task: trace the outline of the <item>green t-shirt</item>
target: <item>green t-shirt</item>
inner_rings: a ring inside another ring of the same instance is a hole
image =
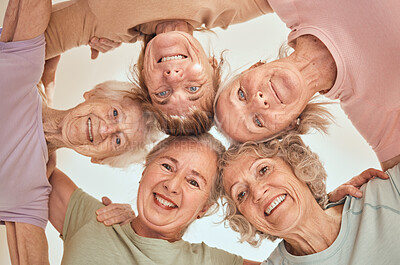
[[[64,265],[95,264],[120,265],[133,264],[144,265],[161,264],[180,265],[186,264],[188,265],[199,264],[243,265],[243,258],[219,249],[208,247],[205,243],[192,244],[182,240],[171,243],[165,240],[142,237],[136,234],[129,224],[121,226],[115,225],[111,227],[107,227],[103,224],[97,221],[95,211],[99,208],[103,206],[99,201],[87,194],[78,188],[71,197],[66,214],[63,230],[62,237],[64,241],[64,252],[62,263]]]

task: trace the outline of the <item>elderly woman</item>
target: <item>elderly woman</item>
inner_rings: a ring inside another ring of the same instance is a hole
[[[108,227],[96,221],[96,210],[102,207],[101,203],[76,187],[72,181],[60,171],[56,169],[50,178],[50,182],[53,186],[53,190],[50,196],[50,220],[54,226],[62,235],[64,242],[64,253],[62,264],[174,264],[260,264],[244,260],[240,257],[215,248],[209,247],[203,243],[199,244],[192,244],[181,239],[188,226],[194,221],[214,211],[219,194],[216,189],[217,169],[217,162],[224,150],[223,145],[209,134],[204,134],[196,137],[170,137],[162,141],[151,150],[147,157],[137,196],[138,215],[129,223],[125,225],[115,225]]]
[[[42,106],[42,101],[36,86],[40,79],[43,70],[45,46],[44,32],[50,13],[50,2],[42,1],[18,1],[10,0],[4,22],[4,29],[0,38],[0,94],[2,114],[0,120],[2,128],[0,138],[2,142],[0,161],[0,224],[6,224],[7,235],[12,264],[48,264],[47,251],[47,244],[44,231],[48,217],[48,199],[51,188],[46,176],[46,165],[49,154],[62,147],[71,148],[82,154],[92,158],[92,162],[109,164],[113,166],[122,166],[134,160],[138,161],[144,156],[149,143],[154,140],[154,118],[143,110],[137,93],[131,91],[131,86],[118,84],[121,89],[125,86],[125,91],[110,88],[116,84],[111,82],[98,85],[95,89],[85,94],[85,102],[69,110],[61,111]]]
[[[266,238],[273,240],[279,237],[283,239],[264,264],[397,264],[400,259],[399,242],[400,229],[397,224],[400,217],[400,194],[397,188],[400,184],[400,165],[387,171],[391,180],[374,179],[361,187],[364,195],[361,199],[348,196],[340,202],[330,205],[325,209],[326,199],[325,182],[326,174],[316,154],[303,144],[299,136],[289,136],[263,144],[247,143],[232,147],[225,153],[221,162],[221,172],[224,194],[227,199],[226,218],[231,228],[240,233],[242,241],[246,241],[255,246]],[[360,179],[373,175],[385,178],[385,174],[379,170],[368,169],[361,174]]]
[[[144,38],[145,46],[137,67],[138,81],[162,128],[166,133],[175,135],[184,134],[196,134],[209,130],[212,124],[214,97],[220,81],[220,71],[216,59],[207,55],[201,45],[193,36],[193,30],[200,30],[204,26],[208,29],[216,27],[226,28],[231,24],[240,23],[272,11],[267,1],[263,0],[254,0],[214,1],[207,0],[197,1],[165,1],[153,0],[149,1],[91,0],[66,1],[54,5],[49,25],[46,31],[46,59],[58,60],[58,55],[67,50],[77,46],[90,44],[97,49],[104,51],[116,46],[117,42],[125,42],[132,43]],[[48,71],[44,78],[45,83],[51,83],[54,78],[56,63],[49,61]]]
[[[375,1],[367,1],[362,4],[352,1],[290,1],[268,0],[271,7],[291,30],[288,41],[295,51],[289,56],[269,63],[258,63],[230,81],[218,94],[215,107],[217,123],[223,132],[237,142],[265,140],[289,131],[305,133],[312,127],[323,130],[327,124],[327,114],[317,103],[308,103],[315,93],[320,93],[331,99],[339,99],[345,112],[357,129],[374,150],[384,170],[392,167],[400,162],[400,91],[398,87],[400,80],[400,47],[394,44],[400,42],[398,31],[400,24],[400,2],[395,0],[386,1],[382,4]]]

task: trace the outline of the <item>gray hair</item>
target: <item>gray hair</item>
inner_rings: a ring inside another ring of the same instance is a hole
[[[142,107],[145,121],[144,135],[145,137],[143,142],[138,142],[127,151],[119,155],[114,156],[101,159],[100,164],[106,164],[112,167],[125,168],[134,163],[141,163],[153,145],[160,137],[160,133],[157,129],[157,123],[153,113],[143,108],[142,103],[143,102],[137,87],[133,84],[129,82],[124,82],[112,80],[98,84],[91,90],[87,92],[90,98],[101,99],[112,99],[120,102],[125,99],[129,99],[133,101],[138,101]]]
[[[328,200],[326,189],[326,177],[327,175],[317,154],[313,153],[308,146],[306,146],[298,135],[291,134],[284,136],[281,140],[276,139],[263,143],[248,142],[240,145],[233,145],[225,152],[219,163],[220,172],[219,177],[219,182],[224,209],[224,221],[235,231],[240,233],[240,242],[246,241],[253,246],[258,246],[264,238],[274,241],[278,237],[267,234],[259,230],[255,227],[241,214],[233,200],[223,188],[223,183],[224,169],[242,156],[251,153],[259,157],[268,157],[266,158],[278,157],[284,160],[293,170],[296,177],[306,183],[318,204],[324,209]]]
[[[215,153],[217,157],[217,161],[219,161],[225,151],[225,147],[223,146],[221,142],[208,133],[206,133],[196,136],[170,136],[160,142],[147,154],[145,162],[145,168],[154,161],[157,156],[167,148],[172,145],[181,142],[189,142],[198,143],[206,147],[211,149]],[[219,181],[218,174],[219,169],[215,173],[216,175],[215,180],[211,188],[210,196],[209,196],[207,204],[212,206],[209,210],[206,215],[210,215],[214,213],[219,209],[218,200],[220,196],[219,187],[218,181]]]

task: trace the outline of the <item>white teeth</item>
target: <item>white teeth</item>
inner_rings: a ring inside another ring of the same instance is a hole
[[[91,120],[92,119],[88,118],[88,126],[89,138],[92,143],[93,141],[92,130],[91,121]]]
[[[265,212],[268,216],[270,214],[272,210],[278,206],[281,202],[283,202],[286,197],[286,195],[282,195],[278,197],[270,204],[270,205]]]
[[[163,62],[171,60],[180,60],[186,58],[182,55],[178,55],[174,56],[170,56],[164,57],[161,59],[161,62]]]
[[[161,203],[161,204],[171,208],[177,208],[177,205],[174,204],[156,195],[158,194],[155,194],[155,196],[155,197],[157,201]]]

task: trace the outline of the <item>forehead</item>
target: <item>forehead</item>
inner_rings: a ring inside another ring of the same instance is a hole
[[[157,155],[157,159],[161,157],[166,156],[170,157],[177,161],[181,168],[186,168],[190,170],[195,170],[201,174],[206,178],[209,179],[213,178],[216,172],[217,168],[217,156],[215,152],[209,147],[204,144],[190,141],[174,141],[171,143]]]

